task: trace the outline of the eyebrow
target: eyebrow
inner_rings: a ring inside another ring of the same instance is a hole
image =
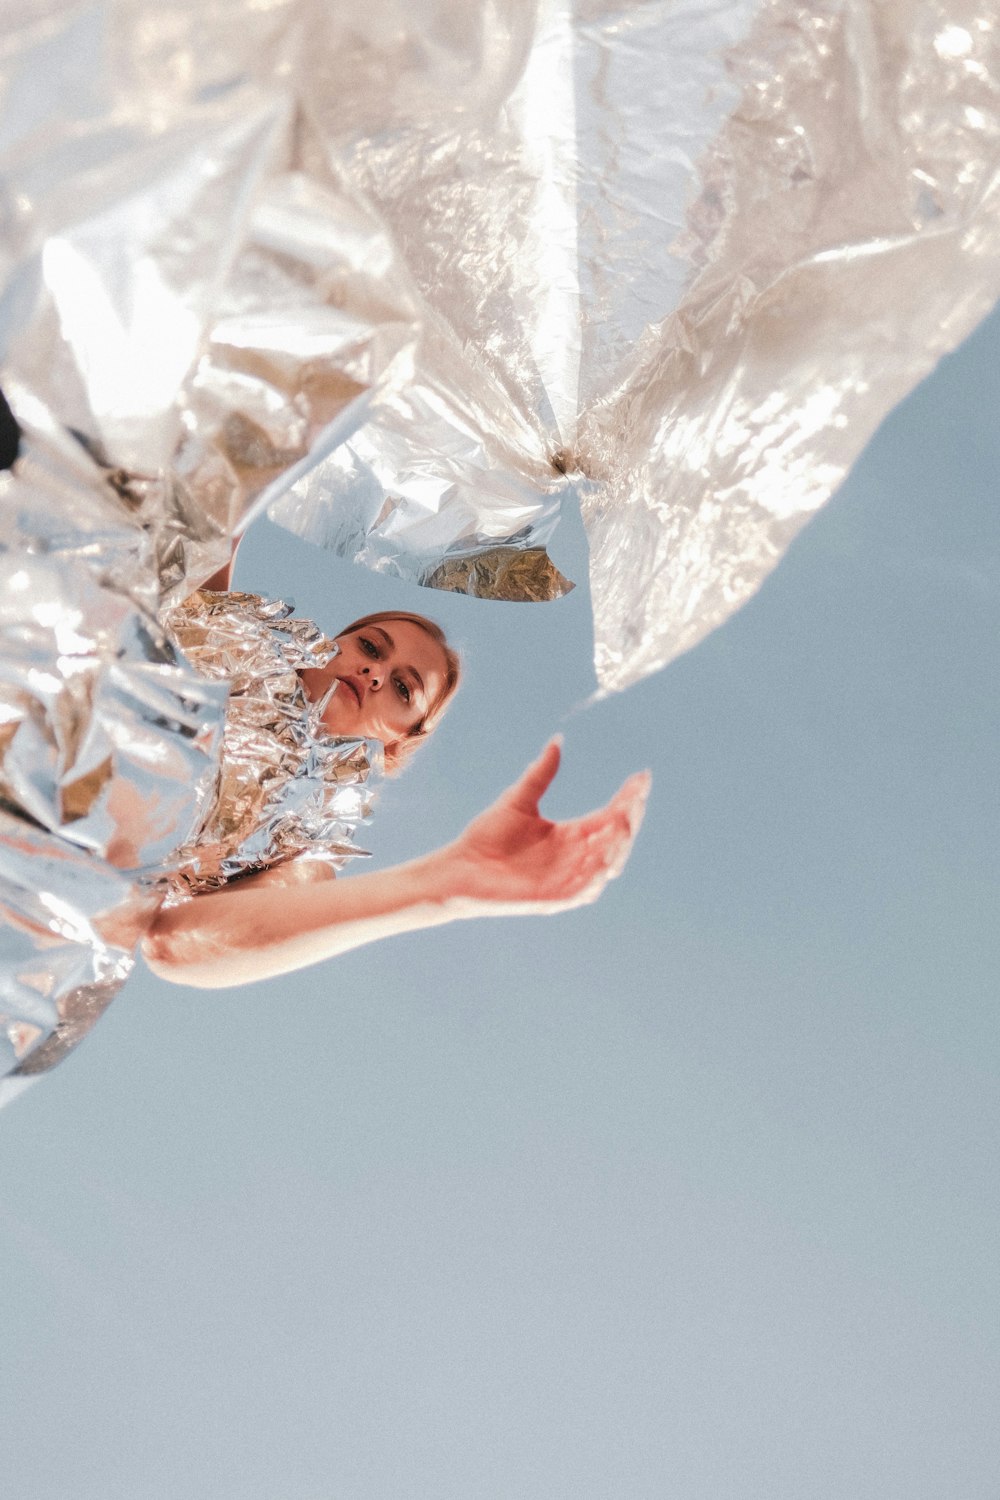
[[[368,628],[381,638],[384,645],[389,651],[395,651],[395,642],[389,632],[380,626],[374,625]],[[422,677],[415,667],[407,666],[404,670],[414,679],[426,700],[428,695]]]

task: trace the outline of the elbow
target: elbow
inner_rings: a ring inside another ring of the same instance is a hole
[[[239,984],[240,980],[228,974],[221,967],[204,962],[198,963],[177,960],[158,951],[153,944],[147,942],[142,945],[141,951],[147,968],[160,979],[178,986],[210,990],[230,988]]]
[[[171,942],[155,925],[140,942],[140,950],[147,967],[158,977],[168,980],[175,980],[176,963],[171,952]]]
[[[140,944],[140,950],[147,968],[156,976],[164,981],[183,986],[190,983],[187,972],[190,966],[178,960],[172,952],[170,943],[155,935],[150,935]]]

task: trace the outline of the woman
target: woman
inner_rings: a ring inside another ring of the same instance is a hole
[[[336,881],[334,872],[359,853],[353,834],[369,809],[368,771],[383,757],[391,773],[425,742],[455,692],[459,663],[438,628],[423,617],[397,612],[356,621],[333,642],[286,606],[228,589],[228,572],[169,612],[160,624],[188,659],[185,667],[122,593],[103,593],[86,560],[54,558],[41,546],[16,575],[25,633],[10,681],[35,709],[15,720],[5,765],[11,772],[0,820],[6,857],[3,913],[5,1005],[0,1016],[0,1105],[61,1061],[83,1040],[130,976],[138,949],[158,975],[177,983],[220,988],[297,969],[381,937],[477,915],[558,911],[593,899],[623,865],[641,816],[647,778],[634,776],[603,811],[560,826],[541,817],[537,803],[558,769],[559,747],[553,742],[519,781],[451,845],[397,868]],[[32,699],[36,659],[49,661],[65,611],[47,614],[66,586],[69,613],[80,605],[75,654],[42,680],[47,697]],[[52,718],[49,739],[34,733]],[[197,806],[198,825],[182,839]],[[190,667],[213,681],[197,685]]]
[[[640,823],[650,778],[643,772],[628,779],[606,808],[567,823],[552,823],[540,814],[539,801],[556,774],[560,758],[559,742],[553,739],[526,773],[453,843],[411,863],[343,880],[306,850],[269,868],[162,908],[141,946],[148,965],[161,977],[182,984],[214,989],[289,972],[377,939],[470,917],[554,912],[592,901],[623,867]],[[384,613],[356,621],[336,638],[337,653],[322,665],[300,669],[297,679],[313,720],[330,736],[353,743],[377,739],[384,747],[386,766],[391,771],[426,740],[450,701],[458,682],[458,661],[437,625],[416,614]]]

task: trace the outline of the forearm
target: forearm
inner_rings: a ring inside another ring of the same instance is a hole
[[[557,825],[540,816],[537,801],[554,776],[559,760],[558,742],[552,742],[519,781],[448,846],[409,864],[344,880],[282,888],[273,883],[284,867],[161,912],[142,946],[151,969],[166,979],[203,988],[221,988],[290,972],[387,936],[437,926],[462,917],[555,913],[593,901],[623,866],[640,823],[649,785],[648,773],[630,777],[603,810]]]
[[[142,946],[149,967],[166,980],[202,988],[223,988],[294,971],[381,938],[440,925],[468,913],[458,894],[446,850],[387,870],[288,889],[263,886],[226,888],[162,911]]]

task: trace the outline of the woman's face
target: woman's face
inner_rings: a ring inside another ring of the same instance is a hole
[[[327,670],[327,682],[336,681],[338,685],[323,714],[323,725],[335,735],[377,739],[387,746],[406,737],[426,716],[432,705],[438,702],[446,685],[447,663],[441,646],[420,626],[407,620],[391,619],[336,638],[341,651]]]

